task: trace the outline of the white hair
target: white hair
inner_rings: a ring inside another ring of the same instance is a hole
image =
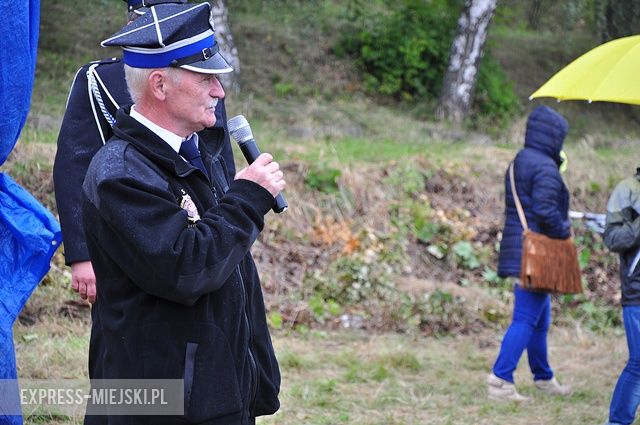
[[[165,68],[136,68],[125,64],[124,67],[126,83],[131,97],[134,103],[138,103],[141,99],[147,86],[149,77],[152,72],[160,70],[164,71],[166,74],[174,83],[179,84],[181,75],[180,76],[179,68],[173,68],[169,67]]]

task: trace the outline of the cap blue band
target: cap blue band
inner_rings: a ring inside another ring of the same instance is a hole
[[[181,59],[202,52],[202,50],[213,46],[216,44],[214,36],[212,35],[188,45],[179,48],[164,52],[157,52],[143,53],[131,51],[124,48],[123,55],[124,63],[132,67],[139,68],[161,68],[171,66],[172,61]]]

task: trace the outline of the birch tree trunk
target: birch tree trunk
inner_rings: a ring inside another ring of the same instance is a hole
[[[227,74],[222,74],[220,79],[226,91],[231,91],[237,94],[240,90],[240,63],[237,49],[234,44],[232,35],[228,21],[228,12],[224,0],[212,0],[210,3],[212,7],[212,16],[215,28],[215,36],[221,53],[234,68],[234,72]]]
[[[449,66],[445,76],[437,113],[438,118],[460,123],[467,117],[472,103],[477,77],[477,73],[490,22],[494,13],[496,5],[496,0],[467,0],[463,11],[458,21],[458,27],[457,34],[452,44]]]

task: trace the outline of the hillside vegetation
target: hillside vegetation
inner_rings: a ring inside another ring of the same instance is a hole
[[[608,195],[617,181],[635,172],[640,120],[638,107],[548,100],[529,102],[526,97],[566,63],[600,42],[575,5],[591,4],[590,0],[549,2],[536,32],[525,25],[526,1],[501,0],[488,39],[488,51],[518,99],[519,111],[502,127],[480,113],[459,129],[433,120],[434,95],[400,98],[371,93],[365,86],[359,63],[337,47],[358,20],[386,14],[389,5],[406,3],[383,0],[236,0],[228,2],[230,23],[242,63],[242,92],[227,94],[228,115],[245,114],[262,148],[273,153],[286,172],[288,212],[268,215],[265,230],[252,249],[262,277],[268,317],[283,376],[281,412],[258,423],[288,425],[346,423],[360,425],[425,424],[567,424],[604,423],[611,390],[627,354],[620,322],[617,258],[603,247],[601,237],[575,221],[585,294],[555,297],[553,323],[548,347],[560,380],[575,387],[572,396],[561,399],[537,394],[523,361],[516,374],[519,390],[535,399],[531,405],[487,402],[484,381],[511,315],[511,282],[498,277],[495,271],[503,214],[503,178],[508,162],[522,145],[527,113],[541,103],[557,108],[572,125],[566,144],[570,165],[565,177],[572,196],[571,209],[603,213]],[[68,90],[78,66],[90,60],[119,54],[99,47],[99,41],[116,31],[126,20],[122,1],[42,0],[41,33],[31,112],[20,142],[1,171],[9,173],[55,213],[56,209],[51,175],[56,140]],[[14,328],[20,378],[40,379],[86,378],[90,309],[69,287],[70,275],[61,249],[55,254],[50,271],[28,302]],[[24,421],[28,424],[81,424],[81,417],[34,415]],[[417,4],[454,4],[457,0],[405,1]],[[245,164],[238,151],[237,165]]]
[[[418,332],[431,335],[499,328],[508,322],[511,282],[499,278],[495,271],[502,220],[503,172],[522,142],[526,115],[537,103],[552,105],[569,118],[571,129],[566,148],[571,162],[566,177],[572,196],[572,210],[604,212],[607,195],[618,180],[635,172],[638,111],[631,106],[544,101],[527,102],[527,96],[567,62],[599,43],[581,22],[559,27],[564,9],[557,4],[544,19],[545,31],[524,30],[522,2],[501,2],[488,39],[488,52],[500,64],[520,102],[522,111],[501,130],[476,120],[471,128],[455,128],[433,121],[434,98],[403,101],[365,92],[359,68],[348,55],[335,55],[335,47],[353,16],[353,7],[361,2],[283,0],[268,2],[245,0],[229,2],[230,23],[242,63],[242,92],[227,94],[229,117],[241,113],[247,116],[264,149],[272,152],[286,170],[290,211],[267,217],[267,228],[253,249],[262,274],[272,327],[299,330],[343,327]],[[55,212],[51,173],[56,138],[68,89],[76,69],[87,60],[118,54],[98,46],[98,42],[116,30],[125,20],[121,1],[102,1],[87,8],[72,0],[42,2],[42,21],[36,83],[30,116],[21,141],[6,167],[11,174]],[[559,321],[579,320],[595,330],[619,324],[616,258],[603,248],[601,238],[576,221],[575,229],[584,275],[585,294],[558,298]],[[47,313],[63,313],[87,318],[88,312],[68,289],[69,275],[59,251],[50,272],[22,316],[35,320]],[[374,1],[364,10],[377,13],[384,11],[385,1]]]

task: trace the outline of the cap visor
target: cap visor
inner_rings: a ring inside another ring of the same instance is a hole
[[[223,74],[233,72],[233,67],[217,52],[210,58],[204,61],[199,61],[188,64],[182,65],[180,67],[191,71],[199,73],[214,74]]]

